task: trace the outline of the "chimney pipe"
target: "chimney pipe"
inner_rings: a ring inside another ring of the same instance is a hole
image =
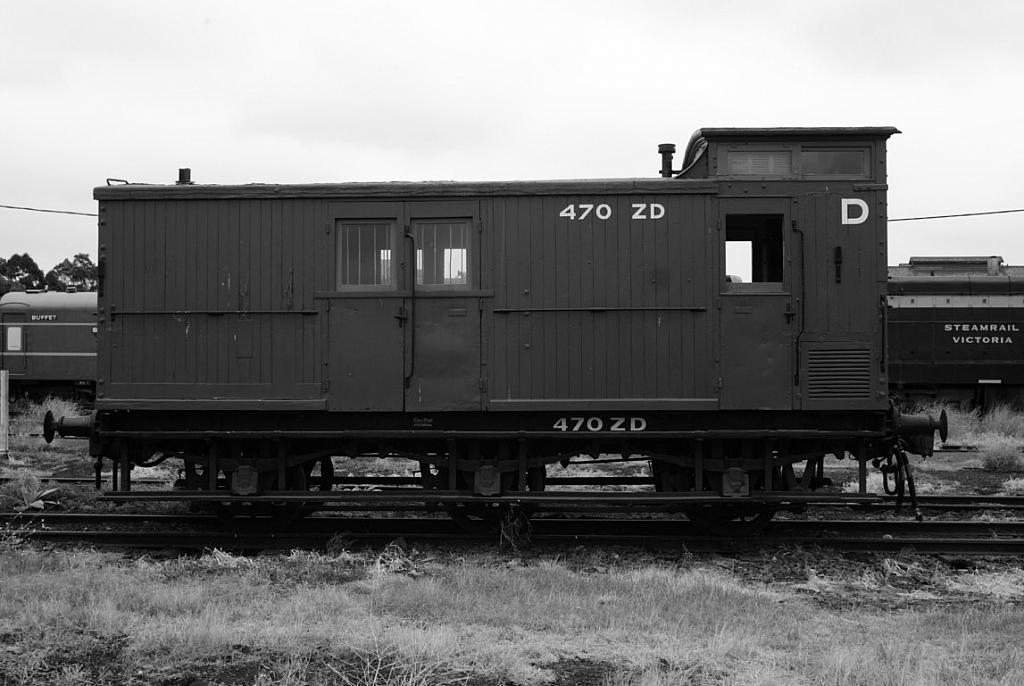
[[[177,180],[176,185],[192,185],[191,176],[191,172],[190,168],[179,168],[179,175]]]
[[[662,178],[671,178],[673,174],[672,168],[673,156],[676,150],[676,145],[669,143],[658,145],[658,151],[662,159],[662,164],[660,174]]]
[[[987,274],[991,276],[997,276],[1001,274],[1003,261],[1002,257],[998,256],[990,256],[987,261]]]

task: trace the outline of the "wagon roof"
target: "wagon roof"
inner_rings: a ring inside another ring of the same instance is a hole
[[[234,185],[194,184],[144,184],[132,183],[102,186],[94,188],[94,198],[98,200],[228,198],[429,198],[538,195],[714,193],[718,188],[717,182],[707,179],[653,178],[550,180],[464,182],[460,181],[315,183],[309,184],[286,184],[258,183]],[[860,139],[884,139],[899,132],[895,127],[787,127],[765,128],[702,128],[693,133],[688,150],[698,138],[710,141],[746,140],[753,142],[766,140],[817,141]]]
[[[385,198],[392,197],[411,198],[591,194],[619,194],[712,193],[718,189],[717,183],[705,179],[693,180],[655,178],[558,180],[548,181],[490,181],[482,182],[436,181],[410,182],[403,181],[299,184],[276,184],[258,183],[239,185],[213,185],[185,184],[181,185],[125,184],[96,187],[93,192],[96,200],[160,199],[289,198]]]
[[[764,128],[701,128],[693,135],[710,139],[739,138],[745,139],[770,138],[780,138],[792,140],[850,138],[886,138],[901,132],[893,126],[873,126],[871,127],[786,127]]]

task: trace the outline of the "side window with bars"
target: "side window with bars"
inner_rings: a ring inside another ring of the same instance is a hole
[[[393,254],[393,245],[394,223],[389,221],[365,221],[337,220],[336,225],[337,256],[336,287],[340,290],[358,289],[395,288],[395,280]]]
[[[432,219],[412,221],[412,232],[416,250],[416,286],[459,288],[468,288],[470,284],[469,273],[472,256],[470,252],[470,233],[471,221],[464,219]]]

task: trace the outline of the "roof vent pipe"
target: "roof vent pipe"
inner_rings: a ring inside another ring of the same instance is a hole
[[[191,172],[190,168],[179,168],[179,172],[178,179],[175,185],[192,185],[191,176]]]
[[[662,164],[660,172],[661,177],[666,178],[671,178],[673,174],[672,165],[673,157],[677,147],[671,143],[667,143],[658,145],[658,151],[662,159]]]

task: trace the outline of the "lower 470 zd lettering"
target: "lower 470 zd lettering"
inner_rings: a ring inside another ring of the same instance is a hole
[[[554,429],[565,432],[572,432],[589,431],[593,432],[605,430],[622,432],[633,431],[644,431],[648,425],[644,417],[615,417],[605,418],[591,416],[593,417],[560,417],[553,424]]]

